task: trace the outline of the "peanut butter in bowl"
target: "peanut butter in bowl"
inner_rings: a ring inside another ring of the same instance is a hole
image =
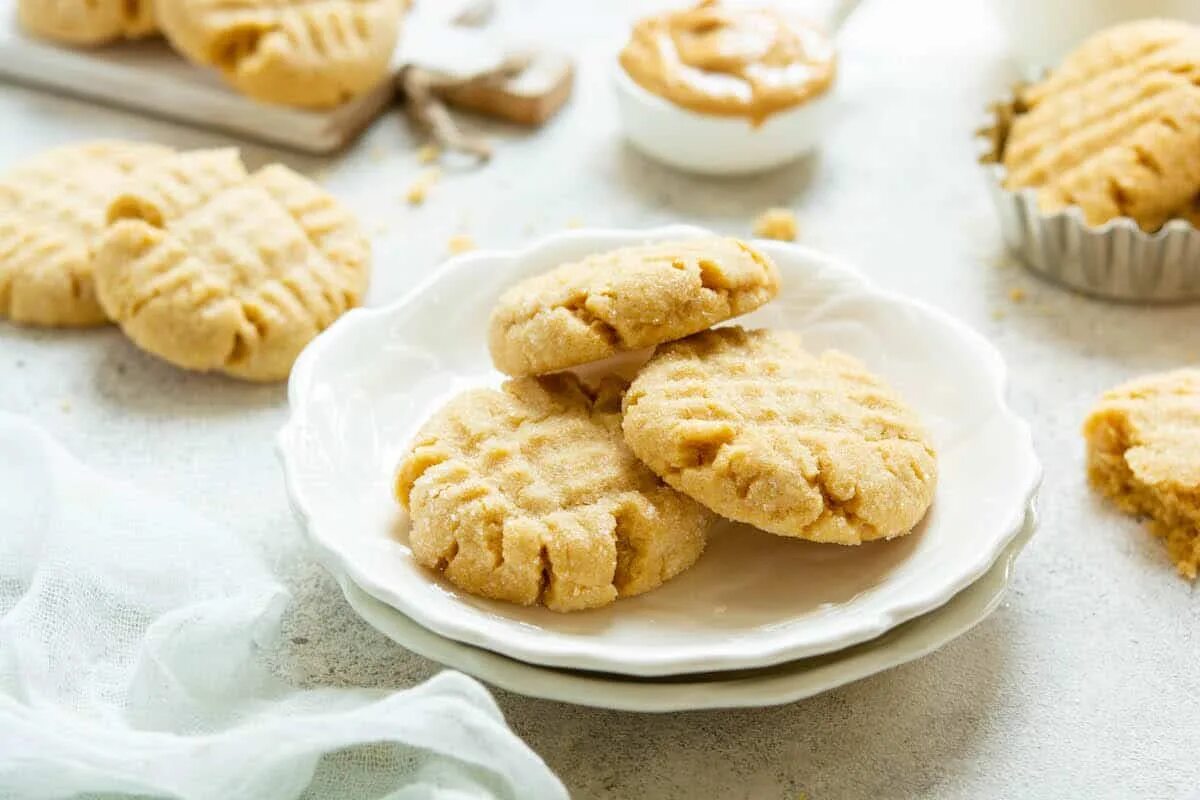
[[[618,107],[626,136],[636,149],[658,161],[686,171],[714,175],[742,174],[772,169],[797,158],[815,147],[831,116],[837,61],[834,44],[818,27],[783,9],[704,0],[693,6],[640,19],[632,25],[630,36],[613,65]]]
[[[703,0],[695,6],[641,19],[634,26],[629,40],[619,56],[622,69],[642,88],[681,107],[704,114],[746,118],[759,125],[771,115],[801,105],[829,90],[836,73],[836,52],[830,39],[813,25],[792,14],[776,8],[729,5],[712,0]]]

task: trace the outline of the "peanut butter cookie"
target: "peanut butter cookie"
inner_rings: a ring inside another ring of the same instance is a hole
[[[1200,71],[1200,28],[1182,22],[1153,20],[1118,25],[1089,39],[1043,81],[1027,88],[1021,95],[1022,110],[1014,120],[1003,153],[1007,189],[1037,188],[1041,208],[1050,212],[1072,205],[1080,207],[1087,222],[1095,226],[1117,217],[1131,217],[1146,231],[1156,230],[1200,193]]]
[[[776,265],[761,251],[737,239],[710,238],[630,247],[591,256],[521,282],[503,294],[490,320],[489,344],[494,364],[503,372],[516,376],[546,374],[612,356],[622,351],[633,350],[681,338],[760,307],[779,294],[779,274]]]
[[[19,323],[50,326],[82,326],[103,324],[108,320],[97,299],[93,281],[95,239],[103,228],[107,203],[129,173],[139,165],[170,156],[173,151],[156,145],[113,141],[100,141],[49,150],[13,168],[0,178],[0,315]]]
[[[234,88],[260,101],[303,107],[319,108],[336,106],[377,86],[387,77],[400,26],[404,3],[400,0],[275,0],[251,3],[222,0],[173,0],[158,5],[159,23],[164,34],[179,51],[196,63],[217,68]]]
[[[38,37],[76,46],[94,46],[125,38],[137,38],[147,36],[156,32],[153,0],[18,0],[17,8],[19,24],[27,31]]]
[[[654,588],[691,566],[703,551],[710,516],[701,506],[666,486],[627,449],[620,434],[620,387],[607,382],[592,393],[571,374],[508,381],[500,390],[482,389],[459,394],[423,426],[397,472],[395,495],[411,516],[410,542],[415,559],[471,594],[527,605],[539,602],[557,612],[598,607]]]
[[[722,515],[780,535],[847,545],[908,534],[924,515],[933,500],[937,471],[934,451],[916,416],[889,387],[849,356],[829,351],[817,357],[804,349],[795,333],[729,327],[707,331],[661,348],[634,380],[624,399],[624,436],[632,451],[670,485]]]
[[[1088,444],[1088,474],[1092,485],[1127,513],[1148,517],[1150,532],[1163,540],[1181,575],[1194,580],[1200,567],[1200,369],[1183,369],[1139,378],[1107,391],[1085,422],[1083,432]]]
[[[267,381],[285,378],[301,348],[348,309],[358,304],[367,284],[370,249],[352,216],[318,186],[281,165],[271,165],[249,175],[235,150],[191,151],[135,171],[107,208],[107,225],[97,249],[96,283],[101,306],[138,346],[181,367],[197,370],[218,370],[240,378]]]

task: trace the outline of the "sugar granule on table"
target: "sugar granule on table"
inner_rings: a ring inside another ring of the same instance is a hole
[[[438,167],[433,167],[422,172],[409,188],[406,194],[406,201],[412,205],[419,205],[424,202],[430,189],[441,178],[441,171]]]
[[[433,144],[426,144],[417,151],[417,159],[420,164],[431,164],[439,160],[441,155],[441,151],[439,147]]]
[[[783,241],[794,241],[798,234],[798,227],[795,215],[791,210],[779,207],[767,209],[755,219],[753,229],[754,234],[759,237]]]

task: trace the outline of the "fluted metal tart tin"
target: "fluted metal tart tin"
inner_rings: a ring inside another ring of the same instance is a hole
[[[1009,190],[1004,187],[1006,171],[1001,161],[1009,127],[1019,108],[1015,93],[992,106],[988,123],[977,133],[981,146],[980,161],[986,172],[989,193],[998,213],[1003,238],[1009,251],[1039,276],[1070,289],[1096,297],[1137,303],[1162,303],[1200,300],[1200,230],[1185,220],[1176,218],[1151,234],[1142,230],[1132,218],[1120,217],[1098,226],[1088,226],[1078,206],[1047,214],[1039,206],[1036,189]]]

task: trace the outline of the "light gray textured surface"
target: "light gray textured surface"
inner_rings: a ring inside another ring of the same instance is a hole
[[[645,226],[684,220],[747,235],[752,217],[769,204],[797,208],[804,242],[845,254],[879,282],[947,309],[989,335],[1011,363],[1014,403],[1031,421],[1046,468],[1041,529],[1020,561],[1013,591],[1000,610],[980,627],[931,657],[811,700],[780,708],[649,716],[588,710],[499,693],[511,725],[545,758],[578,797],[783,798],[1019,797],[1170,798],[1189,796],[1200,783],[1200,603],[1148,534],[1095,499],[1084,486],[1079,424],[1098,391],[1129,376],[1194,361],[1200,342],[1200,307],[1146,309],[1085,301],[1039,283],[1004,260],[969,138],[984,105],[1014,75],[981,0],[870,1],[844,32],[841,117],[816,158],[768,176],[723,182],[686,177],[649,164],[620,142],[604,70],[635,2],[579,4],[529,1],[524,28],[552,31],[584,56],[580,86],[567,112],[534,137],[505,130],[496,161],[478,172],[449,171],[421,209],[404,206],[403,191],[419,171],[413,137],[395,115],[381,120],[359,146],[339,160],[319,161],[247,146],[251,161],[277,158],[308,172],[328,171],[327,184],[362,214],[374,235],[377,258],[370,303],[392,300],[442,259],[451,234],[467,232],[483,246],[510,246],[567,224]],[[281,669],[306,684],[405,686],[437,672],[437,667],[396,647],[353,617],[330,578],[308,558],[286,502],[271,440],[285,413],[284,390],[184,374],[140,354],[114,330],[57,333],[0,326],[0,407],[33,416],[89,464],[190,504],[255,541],[296,593]],[[129,136],[184,146],[224,144],[220,137],[0,85],[0,165],[51,144],[98,136]],[[1023,303],[1008,298],[1017,286],[1028,293]]]

